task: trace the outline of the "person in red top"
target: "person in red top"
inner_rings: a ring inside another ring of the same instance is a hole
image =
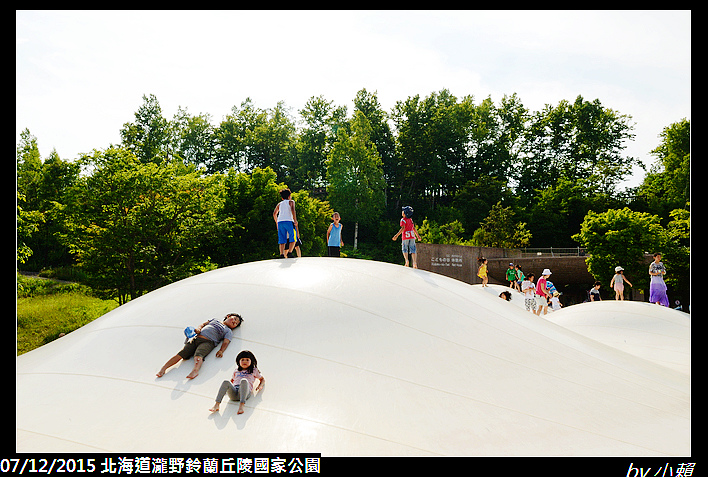
[[[413,263],[413,268],[417,268],[417,259],[415,239],[421,240],[411,217],[413,213],[413,208],[409,206],[402,207],[402,218],[400,222],[401,227],[397,234],[392,239],[394,242],[400,236],[402,236],[402,251],[405,262],[404,266],[409,266],[409,260],[408,255],[410,252]]]
[[[546,315],[548,307],[548,298],[550,297],[550,293],[547,287],[547,278],[551,275],[551,271],[547,268],[543,270],[543,271],[536,285],[536,302],[537,306],[536,315],[540,316],[542,308],[543,310],[543,314]]]

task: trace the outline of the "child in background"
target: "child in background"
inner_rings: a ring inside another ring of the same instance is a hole
[[[602,301],[601,299],[599,290],[601,286],[601,282],[597,281],[594,284],[593,288],[589,291],[589,301],[592,302],[598,301]]]
[[[526,310],[535,313],[536,309],[535,286],[533,282],[535,277],[533,273],[530,273],[521,284],[521,290],[524,295],[524,302]]]
[[[340,222],[341,218],[339,212],[334,212],[332,216],[333,221],[328,228],[327,233],[328,257],[340,257],[340,249],[343,245],[342,235],[341,234],[343,226]]]
[[[511,301],[512,297],[510,292],[508,291],[504,291],[499,294],[499,297],[507,301]]]
[[[487,259],[481,256],[478,260],[479,266],[477,275],[482,279],[482,287],[488,287],[488,280]]]
[[[510,263],[508,268],[506,272],[506,278],[509,283],[509,287],[515,290],[515,286],[517,278],[516,271],[513,263]]]
[[[536,315],[540,317],[541,311],[545,315],[547,314],[548,304],[548,299],[550,296],[547,286],[547,279],[552,273],[549,269],[545,268],[541,274],[541,276],[537,282],[535,292],[536,304],[537,306]]]
[[[554,292],[552,297],[551,300],[551,309],[554,311],[560,310],[562,306],[559,299],[559,292],[555,291],[557,292]]]
[[[294,229],[294,238],[288,237],[288,243],[292,241],[296,242],[295,243],[294,248],[295,254],[296,252],[297,257],[301,257],[301,247],[302,243],[301,236],[299,230],[299,228],[297,224],[295,224]]]
[[[520,265],[516,264],[515,267],[516,276],[516,280],[514,284],[515,285],[515,289],[520,292],[521,290],[520,286],[524,279],[524,274]]]
[[[623,293],[624,289],[624,282],[627,282],[632,288],[632,285],[629,281],[623,274],[624,269],[620,266],[615,268],[615,274],[612,279],[609,286],[615,290],[615,299],[623,301],[624,299]]]
[[[409,206],[402,207],[402,218],[400,222],[401,229],[398,232],[392,239],[394,241],[400,236],[402,236],[402,252],[405,262],[404,266],[409,267],[409,260],[408,255],[410,252],[413,263],[413,268],[417,268],[417,259],[415,239],[421,240],[414,224],[411,218],[413,213],[413,208]]]

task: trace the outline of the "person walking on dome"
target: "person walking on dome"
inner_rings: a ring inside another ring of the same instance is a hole
[[[410,254],[413,262],[413,268],[417,268],[416,239],[421,240],[414,223],[411,218],[413,214],[413,208],[410,206],[406,206],[402,208],[402,217],[400,221],[400,230],[393,236],[392,240],[396,241],[399,236],[402,236],[402,253],[405,261],[404,266],[409,267],[409,259],[408,255]]]
[[[288,189],[284,189],[279,192],[283,200],[277,204],[273,212],[273,218],[276,223],[280,255],[285,258],[292,252],[295,246],[296,241],[290,241],[287,252],[286,251],[286,245],[288,242],[288,237],[295,237],[294,232],[297,221],[294,201],[291,198],[291,191]]]

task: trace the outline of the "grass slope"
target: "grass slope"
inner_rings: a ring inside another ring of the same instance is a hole
[[[117,307],[118,303],[114,300],[106,300],[91,296],[91,290],[78,284],[63,284],[56,281],[17,275],[17,356],[41,346],[92,321]]]

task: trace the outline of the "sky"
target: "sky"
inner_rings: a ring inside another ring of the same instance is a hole
[[[257,108],[268,109],[283,101],[294,117],[310,98],[320,96],[352,112],[355,95],[361,88],[376,94],[385,112],[411,96],[426,97],[445,88],[458,98],[472,94],[476,104],[489,97],[497,105],[505,95],[516,94],[527,109],[535,112],[564,100],[573,102],[578,95],[589,101],[599,99],[603,106],[632,117],[636,139],[626,144],[624,155],[640,159],[648,168],[657,159],[649,153],[660,144],[661,130],[675,122],[691,118],[691,11],[539,10],[520,11],[466,10],[320,10],[264,11],[216,10],[17,11],[16,16],[16,146],[26,128],[37,140],[42,159],[55,150],[64,161],[120,142],[120,127],[132,121],[145,96],[154,94],[166,119],[172,119],[180,106],[192,115],[209,114],[214,126],[249,97]],[[633,187],[642,182],[645,172],[637,167],[622,187]]]

